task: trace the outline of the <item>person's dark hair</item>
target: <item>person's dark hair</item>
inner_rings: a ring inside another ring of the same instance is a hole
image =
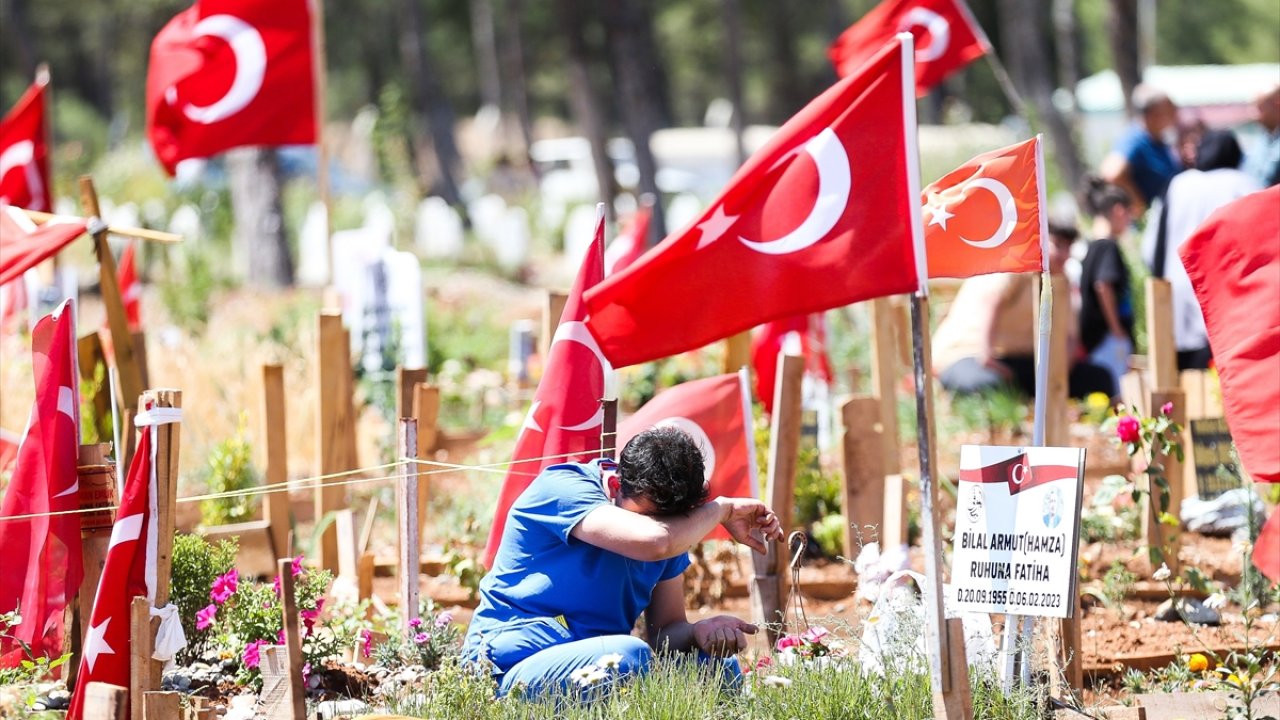
[[[1051,220],[1048,224],[1048,230],[1050,235],[1055,238],[1060,238],[1069,243],[1073,242],[1079,238],[1079,230],[1073,225],[1058,223]]]
[[[1196,150],[1196,169],[1204,171],[1227,168],[1234,169],[1239,167],[1243,159],[1243,154],[1234,133],[1228,130],[1209,130],[1204,133],[1200,140]]]
[[[1098,216],[1108,214],[1116,205],[1123,204],[1127,205],[1131,202],[1128,193],[1122,188],[1106,181],[1099,177],[1092,176],[1086,179],[1086,185],[1084,189],[1084,206],[1091,215]]]
[[[653,504],[658,513],[664,515],[683,514],[703,504],[708,492],[704,476],[704,462],[702,452],[688,434],[676,427],[656,427],[641,433],[628,442],[620,455],[618,473],[621,492],[624,498],[645,498]]]

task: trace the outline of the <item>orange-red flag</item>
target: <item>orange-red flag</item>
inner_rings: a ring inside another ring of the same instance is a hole
[[[1039,136],[1025,142],[979,155],[924,189],[922,196],[929,278],[967,278],[975,275],[1008,272],[1038,272],[1046,269],[1043,245],[1047,242],[1047,217],[1044,213],[1044,166]]]

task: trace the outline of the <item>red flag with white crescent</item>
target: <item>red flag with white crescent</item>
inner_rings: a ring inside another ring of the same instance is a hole
[[[84,220],[77,218],[56,218],[38,226],[16,207],[0,205],[0,285],[5,285],[20,278],[26,271],[57,252],[84,233],[86,226]]]
[[[606,248],[604,258],[604,272],[606,276],[619,272],[629,266],[645,253],[653,209],[652,205],[642,205],[635,211],[626,229],[617,236]]]
[[[76,593],[83,577],[79,515],[50,515],[79,509],[77,464],[80,440],[79,403],[74,303],[68,300],[54,313],[41,319],[32,331],[32,352],[36,397],[25,434],[18,447],[16,465],[0,506],[0,545],[6,559],[0,577],[0,615],[18,609],[23,622],[4,631],[9,637],[0,637],[0,667],[14,667],[27,656],[15,640],[27,644],[35,656],[56,659],[64,652],[64,610]]]
[[[772,412],[779,352],[783,352],[804,357],[806,374],[830,384],[834,378],[826,346],[826,323],[823,313],[814,313],[784,318],[766,323],[754,329],[751,336],[751,358],[756,380],[756,393],[768,414]]]
[[[200,0],[172,19],[152,41],[147,82],[147,132],[159,161],[171,175],[180,160],[208,157],[238,146],[308,144],[317,141],[312,12],[310,0]]]
[[[749,159],[702,216],[587,293],[588,323],[606,356],[616,367],[626,366],[686,351],[778,318],[823,310],[863,300],[918,290],[924,273],[920,212],[911,36],[895,36],[860,72],[835,84],[779,129],[768,144]]]
[[[140,312],[141,296],[141,284],[138,276],[136,254],[137,240],[129,240],[122,253],[117,271],[119,287],[126,315],[128,327],[131,331],[141,330]]]
[[[28,209],[46,212],[52,212],[52,187],[49,166],[50,140],[48,136],[47,93],[48,78],[44,77],[32,84],[15,105],[0,121],[0,205],[9,204]]]
[[[502,487],[485,551],[484,565],[491,567],[502,539],[509,509],[543,468],[553,464],[585,460],[599,456],[604,413],[600,400],[606,397],[613,370],[583,322],[586,312],[582,301],[583,293],[603,278],[604,217],[601,213],[597,220],[594,239],[588,250],[562,312],[561,319],[550,344],[544,372],[517,438],[512,461]]]
[[[686,382],[661,392],[618,426],[618,447],[620,451],[635,436],[650,428],[672,426],[684,431],[691,436],[703,454],[705,476],[708,484],[708,497],[759,497],[753,470],[754,463],[747,435],[751,428],[747,408],[750,402],[740,376],[735,373]],[[708,535],[708,539],[730,539],[723,526],[718,526]]]
[[[981,274],[1016,272],[1039,272],[1045,270],[1047,233],[1045,217],[1042,149],[1038,137],[979,155],[925,188],[922,197],[929,276],[933,278],[966,278]]]
[[[922,96],[939,83],[974,60],[991,51],[990,43],[963,0],[885,0],[842,33],[827,52],[839,76],[846,77],[857,72],[896,32],[911,32],[915,37],[915,83],[917,96]]]

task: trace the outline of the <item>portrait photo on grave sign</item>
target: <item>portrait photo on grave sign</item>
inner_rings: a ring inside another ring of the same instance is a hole
[[[1068,601],[1076,591],[1077,542],[1082,500],[1085,451],[1079,448],[977,446],[967,445],[961,447],[956,519],[948,604],[958,611],[966,611],[1052,617],[1069,617],[1076,603]]]

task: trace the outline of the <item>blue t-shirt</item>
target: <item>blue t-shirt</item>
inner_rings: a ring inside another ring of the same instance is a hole
[[[691,565],[687,554],[656,562],[636,561],[571,537],[571,531],[589,512],[609,502],[598,461],[586,464],[567,463],[547,467],[517,499],[509,513],[503,536],[491,571],[480,581],[480,601],[469,627],[463,654],[474,657],[484,652],[501,672],[533,653],[558,643],[613,634],[628,634],[650,602],[653,589],[659,582],[680,576]]]
[[[1141,125],[1132,125],[1117,143],[1115,151],[1127,159],[1134,184],[1142,194],[1145,204],[1149,206],[1155,199],[1163,197],[1172,178],[1182,170],[1181,164],[1171,148],[1159,139],[1154,137]]]

